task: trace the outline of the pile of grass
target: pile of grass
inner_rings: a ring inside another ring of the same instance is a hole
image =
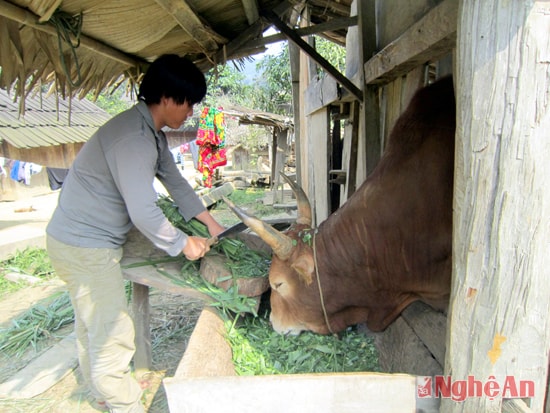
[[[182,267],[179,274],[172,274],[158,269],[162,274],[171,279],[174,284],[194,289],[212,298],[213,302],[209,304],[219,309],[223,317],[231,319],[237,314],[247,312],[255,314],[256,300],[252,298],[239,294],[236,281],[227,291],[204,280],[199,271],[200,261],[188,261],[183,257],[176,258],[182,261]],[[252,250],[243,242],[237,239],[224,238],[214,245],[208,254],[215,253],[223,254],[226,258],[226,265],[231,272],[234,280],[238,278],[266,277],[268,273],[270,264],[270,257],[263,253]],[[189,235],[207,238],[210,235],[206,226],[194,218],[188,221],[183,218],[173,200],[167,196],[161,196],[157,203],[167,218],[173,225]]]
[[[17,282],[9,281],[4,278],[7,273],[17,273],[34,276],[46,280],[54,277],[54,272],[46,250],[39,248],[32,248],[28,247],[22,251],[17,251],[14,255],[7,259],[0,262],[0,297],[8,293],[10,293],[27,286],[28,284],[24,282]]]
[[[233,361],[238,375],[257,375],[280,374],[359,372],[368,372],[379,371],[378,354],[372,339],[354,328],[349,328],[337,337],[332,335],[321,335],[310,332],[304,332],[297,336],[286,336],[275,333],[266,317],[246,316],[238,324],[226,322],[227,339],[231,346],[233,355]]]
[[[39,343],[43,342],[46,338],[54,337],[55,332],[64,326],[74,321],[74,312],[67,292],[60,292],[50,297],[46,300],[32,307],[20,316],[11,321],[11,325],[6,328],[0,329],[0,352],[9,356],[20,356],[31,347],[36,351],[40,350]]]
[[[234,319],[236,315],[243,313],[249,313],[256,314],[256,299],[239,294],[237,285],[234,284],[226,290],[214,285],[207,281],[200,275],[199,268],[199,263],[188,261],[184,263],[179,274],[174,274],[166,272],[162,270],[157,270],[162,274],[171,279],[174,284],[193,289],[206,295],[213,300],[207,304],[218,309],[221,316],[229,320]]]
[[[220,253],[226,256],[228,260],[227,265],[235,277],[245,278],[246,277],[262,277],[267,275],[270,264],[270,257],[263,253],[252,250],[243,242],[237,239],[231,238],[223,238],[219,242],[212,246],[211,251]],[[180,213],[178,208],[170,197],[162,195],[159,199],[157,203],[169,221],[176,227],[184,232],[188,235],[206,238],[210,237],[207,227],[195,218],[186,221]]]

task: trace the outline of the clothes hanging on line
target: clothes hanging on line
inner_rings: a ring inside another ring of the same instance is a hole
[[[208,188],[212,187],[212,179],[216,168],[227,164],[227,159],[225,145],[225,124],[224,115],[221,108],[204,107],[199,120],[199,125],[196,142],[199,147],[198,166],[198,171],[202,173],[202,177],[203,185]]]
[[[46,170],[48,177],[49,185],[51,190],[56,190],[61,188],[64,181],[68,173],[69,169],[65,168],[55,168],[47,167]]]
[[[23,162],[15,159],[11,167],[10,174],[10,178],[15,181],[27,185],[31,185],[31,176],[38,173],[42,171],[42,166],[29,162]]]

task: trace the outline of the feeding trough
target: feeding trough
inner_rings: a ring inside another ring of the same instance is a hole
[[[422,400],[416,398],[417,379],[414,375],[371,373],[339,373],[291,374],[252,376],[237,376],[233,365],[231,348],[225,337],[225,324],[213,309],[204,309],[200,316],[185,353],[173,377],[163,379],[171,412],[185,413],[190,412],[214,412],[221,411],[229,413],[264,412],[298,412],[303,413],[336,412],[340,413],[365,411],[374,412],[398,411],[403,412],[416,412],[422,407],[424,412],[439,411],[435,399]]]

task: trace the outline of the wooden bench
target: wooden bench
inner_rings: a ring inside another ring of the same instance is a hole
[[[147,265],[131,268],[123,268],[129,265],[146,261],[146,259],[140,258],[124,258],[121,262],[123,274],[124,278],[132,282],[132,303],[131,307],[133,315],[135,327],[135,337],[136,351],[134,357],[134,366],[137,371],[142,370],[150,370],[152,366],[152,353],[151,344],[150,321],[149,289],[152,287],[164,291],[207,302],[211,302],[213,300],[206,295],[201,293],[194,289],[177,285],[168,277],[157,270],[165,271],[172,274],[178,274],[181,269],[181,264],[177,262],[168,262],[155,265]]]

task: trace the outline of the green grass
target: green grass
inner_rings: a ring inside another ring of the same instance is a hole
[[[259,218],[279,213],[281,212],[269,205],[264,205],[263,199],[267,190],[260,188],[247,188],[245,189],[236,189],[227,197],[239,207],[246,210],[248,214],[253,215]],[[239,219],[222,200],[213,207],[211,211],[214,216],[222,225],[229,226],[241,221]]]
[[[304,332],[297,336],[286,336],[275,333],[266,317],[258,317],[248,316],[235,326],[226,323],[227,333],[227,339],[231,346],[235,367],[238,375],[258,375],[312,373],[365,372],[379,371],[378,354],[372,338],[354,329],[349,328],[338,336],[316,334],[311,332]]]
[[[0,262],[0,297],[18,290],[29,285],[24,282],[13,282],[5,279],[5,275],[9,273],[17,273],[31,275],[46,280],[50,279],[55,275],[48,255],[45,249],[29,247],[22,251],[19,251],[9,258]]]
[[[12,321],[9,327],[0,329],[0,352],[8,355],[17,357],[21,355],[31,346],[38,352],[41,343],[47,338],[52,337],[57,330],[66,325],[74,322],[74,315],[69,296],[67,292],[59,292],[44,300],[30,308],[23,314]]]

